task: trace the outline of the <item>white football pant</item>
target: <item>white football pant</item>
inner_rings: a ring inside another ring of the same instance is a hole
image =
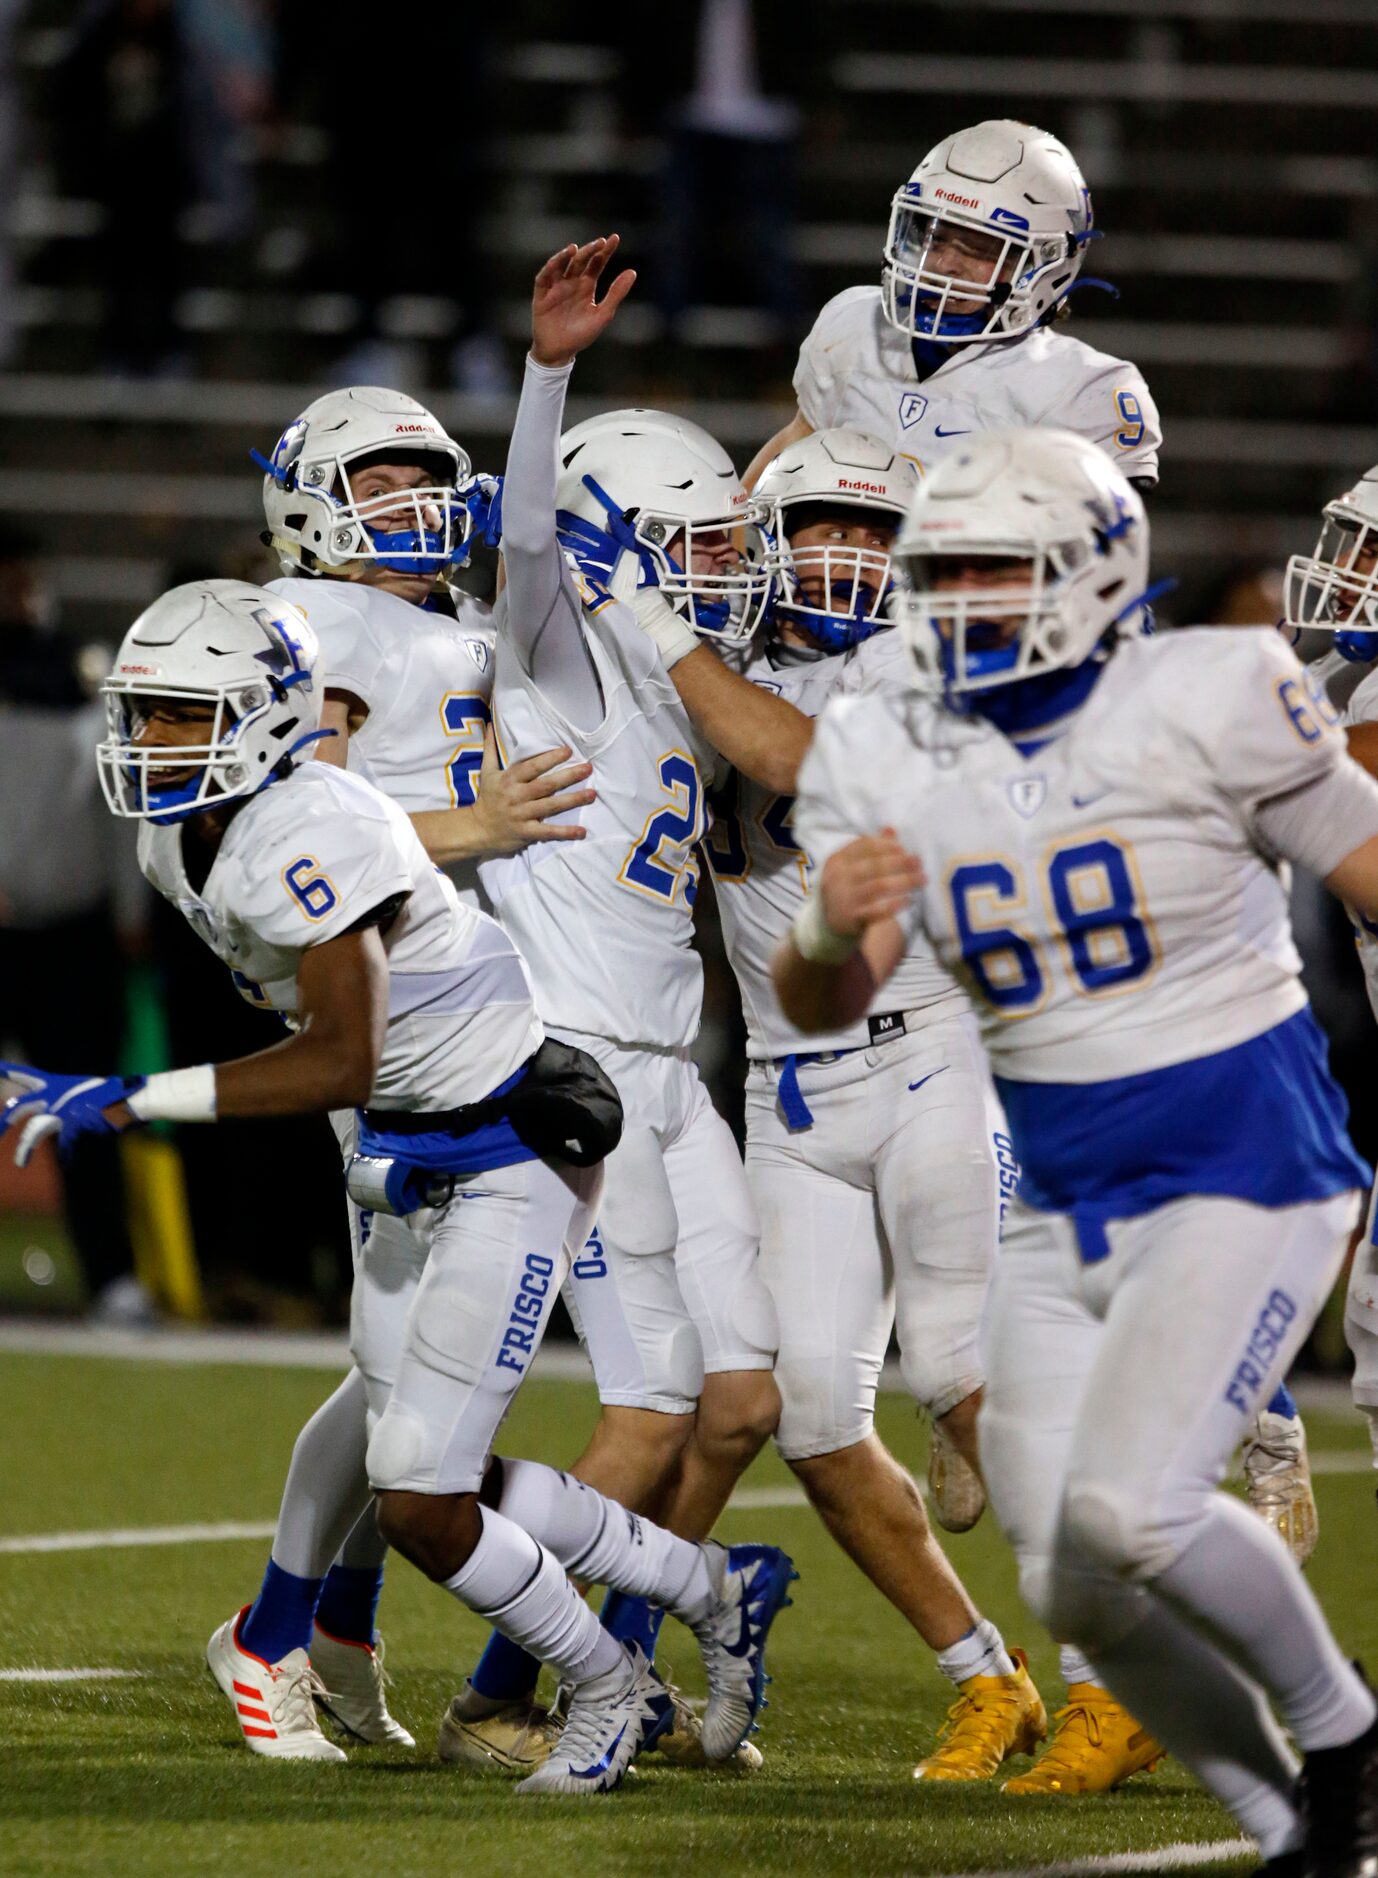
[[[831,1453],[862,1441],[873,1428],[875,1395],[892,1326],[896,1329],[905,1384],[920,1404],[939,1418],[982,1385],[979,1326],[1003,1208],[1015,1191],[1017,1166],[972,1017],[959,1014],[819,1063],[798,1066],[799,1088],[815,1120],[810,1128],[791,1131],[777,1099],[778,1069],[754,1063],[748,1075],[746,1171],[761,1219],[761,1269],[778,1312],[780,1344],[775,1370],[783,1405],[777,1445],[788,1461]]]

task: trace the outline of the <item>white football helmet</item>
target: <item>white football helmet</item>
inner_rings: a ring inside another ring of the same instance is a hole
[[[989,120],[951,136],[931,150],[893,198],[882,267],[882,297],[886,319],[902,333],[957,344],[1017,335],[1037,326],[1073,285],[1094,230],[1090,192],[1072,155],[1058,139],[1036,127],[1010,120]],[[935,264],[935,251],[965,236],[985,236],[973,281]]]
[[[1294,629],[1308,628],[1334,632],[1336,649],[1349,659],[1365,662],[1378,655],[1378,468],[1367,470],[1352,488],[1325,506],[1319,538],[1311,555],[1294,555],[1288,561],[1285,579],[1285,624]]]
[[[1121,628],[1132,634],[1134,618],[1147,601],[1149,536],[1142,500],[1127,479],[1093,443],[1066,430],[1042,428],[982,432],[940,462],[922,484],[894,547],[897,588],[891,607],[923,683],[939,686],[951,701],[1086,662]]]
[[[107,710],[108,733],[96,751],[99,776],[108,806],[116,816],[162,823],[177,822],[229,800],[251,796],[283,774],[297,752],[317,739],[321,702],[313,679],[319,644],[302,611],[283,598],[241,580],[209,579],[173,588],[143,612],[126,634],[111,672],[101,687]],[[140,741],[153,701],[208,704],[215,712],[207,741],[193,746],[161,746]]]
[[[874,437],[849,429],[833,428],[815,432],[786,446],[764,469],[752,493],[768,506],[770,545],[766,565],[775,582],[771,616],[794,623],[824,649],[835,653],[859,642],[887,623],[886,604],[892,584],[889,552],[825,542],[795,551],[790,536],[824,512],[855,511],[858,515],[884,518],[894,531],[908,511],[919,482],[913,464]]]
[[[327,393],[313,402],[284,432],[269,459],[252,450],[251,457],[265,472],[263,494],[269,543],[277,552],[284,573],[315,575],[361,561],[373,561],[401,573],[437,575],[466,561],[472,520],[465,500],[475,485],[470,458],[423,405],[402,393],[379,387],[355,386]],[[422,465],[432,473],[427,485],[356,502],[350,483],[350,472],[382,461]]]
[[[686,419],[651,409],[627,409],[604,414],[574,426],[561,438],[557,501],[560,541],[582,567],[600,577],[619,600],[629,600],[638,587],[657,586],[695,631],[718,642],[742,642],[753,636],[771,593],[764,532],[765,506],[746,494],[729,456],[707,431]]]

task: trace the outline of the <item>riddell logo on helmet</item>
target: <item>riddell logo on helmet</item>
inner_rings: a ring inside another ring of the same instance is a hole
[[[157,676],[161,674],[161,667],[157,665],[121,663],[118,668],[120,674]]]
[[[399,434],[424,433],[430,433],[434,427],[430,424],[414,423],[398,424],[394,426],[395,432]]]
[[[979,209],[980,203],[978,199],[964,197],[940,187],[934,189],[934,194],[940,199],[973,209]]]
[[[884,495],[886,491],[884,485],[864,481],[839,478],[837,487],[841,490],[869,493]]]

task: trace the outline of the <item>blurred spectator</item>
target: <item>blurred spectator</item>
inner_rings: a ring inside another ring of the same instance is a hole
[[[199,206],[205,218],[202,238],[244,243],[253,231],[253,131],[265,121],[273,94],[273,0],[174,0],[178,34],[184,53],[184,101],[188,148],[193,162]]]
[[[479,219],[489,209],[493,188],[490,148],[499,25],[481,8],[438,7],[429,11],[420,40],[410,30],[351,32],[344,14],[323,31],[320,16],[308,8],[283,12],[281,78],[287,119],[310,115],[326,134],[326,204],[331,220],[327,250],[316,265],[314,285],[351,296],[357,308],[340,357],[328,374],[336,382],[413,384],[427,377],[414,364],[416,340],[437,346],[458,389],[478,392],[507,390],[510,382],[494,325],[490,273],[478,248]],[[367,86],[360,83],[361,60],[367,65]]]
[[[20,174],[20,100],[16,68],[16,32],[24,0],[0,0],[0,371],[9,366],[18,347],[19,336],[15,315],[14,215]]]
[[[109,367],[144,375],[175,368],[179,361],[174,305],[185,276],[179,221],[190,201],[193,167],[185,137],[184,70],[174,0],[85,0],[74,23],[72,44],[58,78],[54,130],[66,193],[98,201],[104,217],[93,247],[98,280],[105,297],[103,341]]]
[[[750,307],[766,313],[779,339],[796,338],[800,306],[795,256],[797,168],[802,124],[821,98],[827,62],[819,56],[820,8],[813,0],[697,0],[697,4],[666,9],[658,18],[655,34],[646,33],[640,10],[628,3],[611,9],[618,24],[613,42],[623,53],[621,104],[624,129],[633,134],[662,133],[667,140],[655,220],[662,242],[656,294],[672,330],[695,305]]]
[[[93,754],[105,721],[91,691],[100,674],[56,631],[33,540],[9,525],[0,525],[0,846],[0,1036],[6,1053],[59,1072],[112,1072],[120,1063],[126,1004],[126,949],[134,945],[147,900],[126,829],[112,819],[101,797]],[[119,1145],[113,1137],[83,1136],[61,1171],[67,1225],[97,1316],[110,1321],[141,1321],[151,1316],[151,1304],[133,1274]]]

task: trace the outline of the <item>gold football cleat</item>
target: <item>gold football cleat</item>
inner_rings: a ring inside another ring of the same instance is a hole
[[[980,1475],[951,1440],[940,1421],[935,1420],[931,1427],[927,1480],[935,1519],[944,1530],[954,1533],[966,1532],[976,1524],[986,1506],[986,1491]]]
[[[442,1762],[481,1773],[524,1776],[531,1773],[548,1759],[563,1730],[563,1718],[528,1700],[510,1703],[484,1716],[464,1715],[465,1697],[454,1697],[440,1723],[436,1752]]]
[[[1028,1673],[1025,1652],[1012,1648],[1010,1654],[1016,1666],[1013,1676],[975,1676],[960,1684],[959,1700],[949,1709],[935,1752],[921,1761],[913,1772],[916,1780],[978,1781],[991,1778],[1010,1755],[1031,1753],[1047,1734],[1047,1711]]]
[[[763,1756],[750,1740],[744,1740],[724,1763],[710,1763],[702,1747],[702,1721],[675,1684],[667,1682],[665,1686],[674,1706],[672,1727],[657,1738],[645,1751],[649,1754],[658,1754],[671,1765],[692,1769],[724,1768],[742,1774],[755,1773],[763,1763]]]
[[[1140,1771],[1153,1771],[1166,1752],[1106,1690],[1095,1683],[1073,1683],[1068,1686],[1068,1704],[1055,1715],[1056,1730],[1047,1750],[1032,1769],[1003,1783],[1002,1792],[1018,1795],[1076,1795],[1108,1791]]]
[[[1318,1536],[1318,1513],[1313,1491],[1304,1429],[1300,1417],[1288,1417],[1265,1411],[1259,1414],[1243,1447],[1243,1463],[1247,1500],[1254,1511],[1281,1536],[1299,1565],[1305,1565],[1314,1550]]]

